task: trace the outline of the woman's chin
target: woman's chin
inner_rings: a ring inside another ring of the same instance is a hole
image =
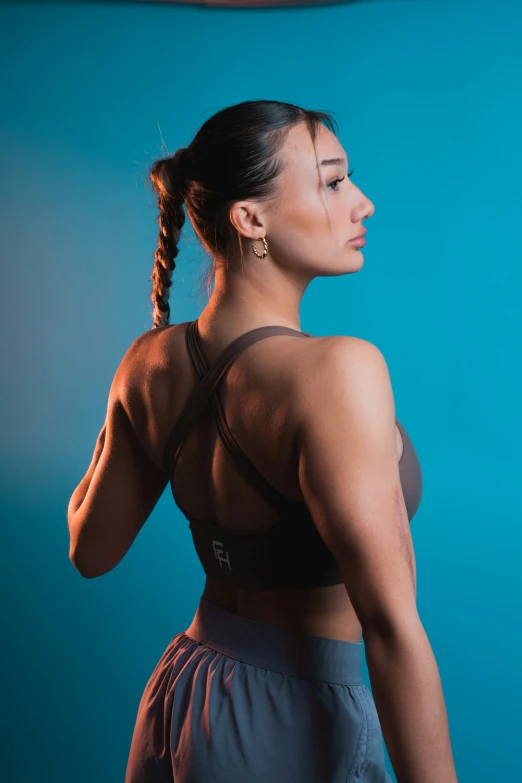
[[[350,260],[349,262],[352,267],[352,269],[355,264],[357,268],[353,271],[357,271],[363,264],[364,260],[364,256],[360,248],[352,248],[353,252],[350,255]]]

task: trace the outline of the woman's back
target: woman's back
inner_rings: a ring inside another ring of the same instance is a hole
[[[321,366],[321,358],[339,341],[361,343],[357,338],[331,337],[300,339],[299,335],[272,335],[242,350],[220,384],[219,392],[228,425],[240,447],[267,481],[283,495],[305,505],[299,482],[298,450],[296,444],[298,421],[297,412],[308,384]],[[197,520],[215,520],[225,528],[246,532],[261,531],[276,525],[279,514],[245,479],[227,455],[208,405],[206,410],[190,429],[173,473],[173,494],[181,509]],[[226,610],[263,622],[316,636],[354,641],[361,640],[362,631],[344,583],[315,588],[264,590],[245,589],[208,575],[203,597]],[[146,364],[136,377],[144,379],[143,400],[135,405],[134,426],[142,431],[138,434],[155,464],[162,464],[168,437],[200,379],[186,346],[186,323],[155,331],[138,361]],[[208,365],[212,366],[226,347],[237,337],[253,327],[232,323],[233,331],[217,323],[212,326],[198,318],[201,344]],[[401,459],[404,446],[400,430],[396,427],[397,459]],[[326,404],[320,414],[326,421],[331,412]],[[139,409],[147,412],[144,417],[137,414]]]

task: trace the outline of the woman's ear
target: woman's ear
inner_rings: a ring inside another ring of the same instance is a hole
[[[229,214],[231,223],[242,236],[247,239],[258,239],[266,233],[266,229],[260,217],[255,203],[250,201],[241,201],[233,204]]]

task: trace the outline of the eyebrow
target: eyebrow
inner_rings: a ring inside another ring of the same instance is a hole
[[[335,157],[337,158],[324,159],[321,161],[321,165],[325,166],[332,165],[341,165],[345,163],[346,162],[344,157]]]

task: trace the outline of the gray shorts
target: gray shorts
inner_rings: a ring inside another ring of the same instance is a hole
[[[386,770],[383,739],[373,696],[362,680],[363,644],[302,635],[235,615],[201,598],[192,625],[171,640],[149,679],[139,705],[124,783],[393,783]]]

